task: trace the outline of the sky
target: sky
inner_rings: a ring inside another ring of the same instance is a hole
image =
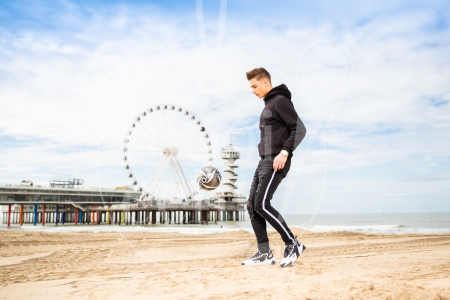
[[[240,150],[238,192],[246,196],[259,159],[256,147],[259,141],[258,119],[265,103],[252,95],[244,73],[255,67],[264,67],[271,73],[274,86],[285,83],[292,92],[294,105],[307,130],[307,135],[294,153],[291,169],[274,196],[273,205],[283,213],[339,213],[450,212],[450,6],[448,1],[271,1],[258,2],[242,0],[138,1],[3,1],[0,8],[0,183],[18,183],[25,178],[46,186],[51,173],[69,174],[84,179],[85,185],[111,187],[130,184],[123,160],[124,139],[129,127],[140,113],[157,104],[172,103],[189,109],[206,127],[211,137],[215,167],[224,170],[219,151],[229,143],[229,132],[235,133],[232,146]]]

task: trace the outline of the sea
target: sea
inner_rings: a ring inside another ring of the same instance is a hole
[[[286,223],[291,227],[298,228],[314,232],[333,232],[342,231],[366,233],[391,234],[439,234],[450,233],[450,213],[381,213],[377,214],[320,214],[312,215],[302,214],[285,216]],[[242,230],[250,232],[253,232],[249,219],[245,221],[235,222],[211,222],[208,224],[175,224],[123,225],[87,225],[59,224],[47,223],[43,225],[24,224],[23,227],[13,223],[9,229],[5,224],[0,224],[0,230],[40,231],[41,232],[91,232],[95,233],[102,232],[160,232],[188,234],[206,234],[230,232]],[[268,231],[274,230],[268,223]]]

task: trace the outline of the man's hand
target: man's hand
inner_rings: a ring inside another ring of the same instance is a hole
[[[280,152],[275,158],[273,164],[273,169],[276,171],[283,169],[287,160],[287,157],[282,155]]]

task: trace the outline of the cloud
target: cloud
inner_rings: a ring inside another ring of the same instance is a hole
[[[259,24],[258,11],[249,14],[249,18],[241,18],[235,3],[229,4],[223,48],[215,48],[217,24],[212,18],[206,18],[206,44],[199,43],[194,7],[185,12],[144,4],[87,5],[76,2],[60,2],[54,9],[42,4],[18,9],[24,22],[1,23],[0,99],[1,181],[24,179],[34,174],[75,173],[91,185],[116,185],[128,182],[122,159],[123,140],[128,128],[139,114],[151,106],[161,103],[173,103],[189,108],[205,124],[212,136],[215,165],[220,166],[220,148],[228,144],[229,132],[239,133],[234,142],[241,149],[239,192],[246,194],[258,159],[256,149],[259,133],[257,125],[263,102],[251,95],[244,73],[254,67],[263,66],[270,70],[275,84],[286,83],[293,92],[293,103],[308,129],[307,136],[295,153],[292,168],[282,191],[283,207],[303,211],[295,202],[295,194],[313,201],[308,210],[314,210],[324,186],[323,202],[331,212],[336,202],[356,201],[362,193],[371,201],[390,194],[399,203],[411,196],[411,184],[404,181],[408,174],[416,173],[414,194],[432,196],[438,190],[441,195],[448,195],[449,141],[449,89],[450,69],[448,64],[449,42],[448,27],[438,25],[442,17],[431,3],[426,9],[406,8],[404,3],[392,6],[357,6],[349,19],[342,21],[329,18],[316,7],[310,8],[320,16],[317,22],[285,18],[274,8],[275,18]],[[427,174],[439,171],[443,175],[429,184]],[[386,192],[382,195],[369,187],[375,182]],[[391,178],[393,164],[400,170],[397,178]],[[3,143],[12,138],[25,144]],[[300,12],[292,3],[283,5],[292,5],[292,15]],[[442,201],[434,207],[441,209]],[[11,14],[3,9],[3,16]]]

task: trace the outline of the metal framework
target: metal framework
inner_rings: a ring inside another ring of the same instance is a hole
[[[50,187],[69,188],[73,188],[76,186],[82,186],[85,180],[81,179],[77,179],[72,176],[74,175],[62,174],[51,174],[50,177],[49,181],[49,185]]]
[[[139,200],[149,200],[172,199],[177,198],[183,201],[190,200],[199,193],[193,181],[196,173],[200,168],[211,164],[213,159],[212,154],[211,139],[203,123],[190,111],[183,107],[173,104],[159,104],[146,109],[135,118],[128,129],[124,140],[123,157],[128,175],[133,185],[138,187],[142,194]]]

